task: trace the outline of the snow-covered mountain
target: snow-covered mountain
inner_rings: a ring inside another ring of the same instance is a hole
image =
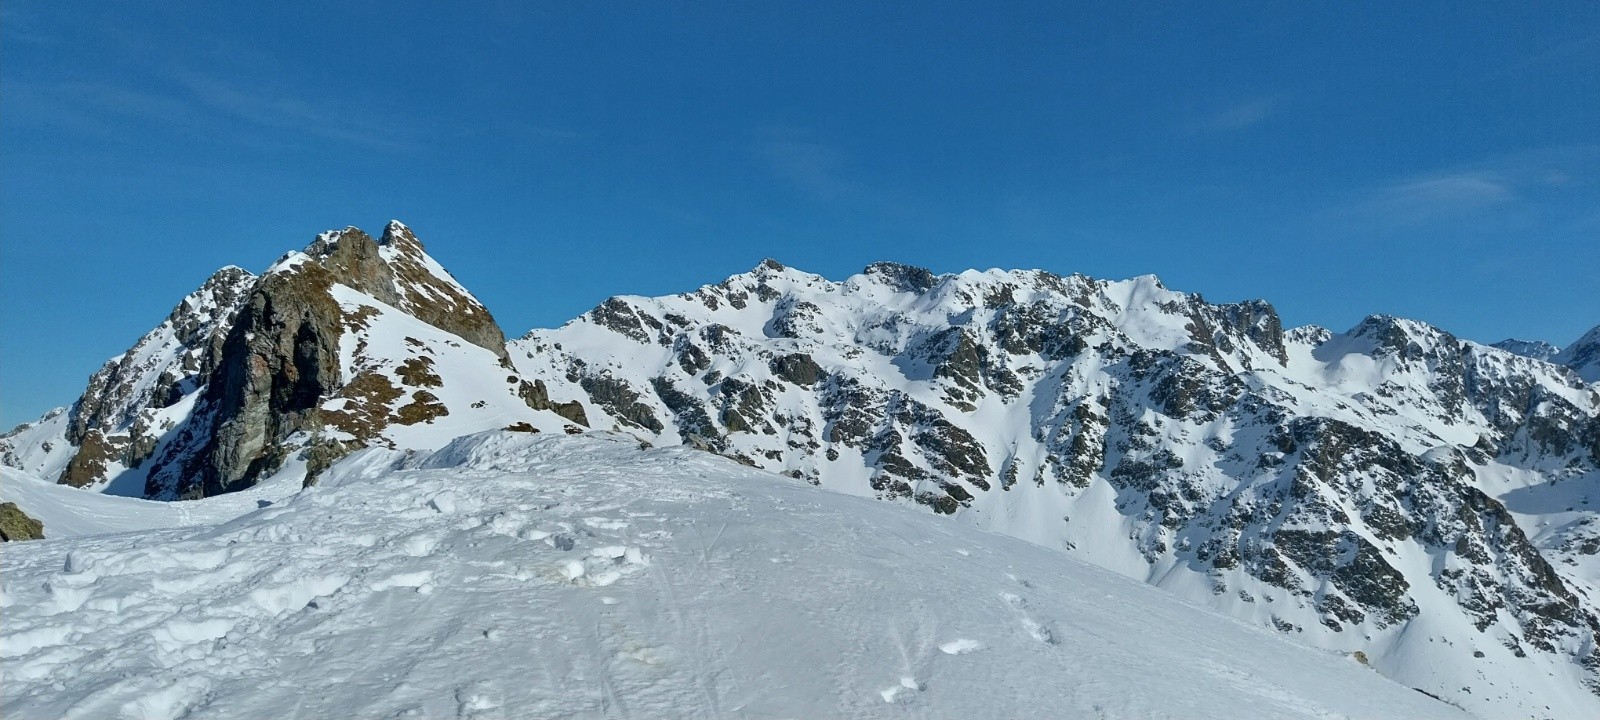
[[[1344,334],[1313,327],[1286,330],[1264,301],[1219,305],[1164,288],[1153,276],[1115,282],[1037,272],[970,272],[940,277],[918,268],[883,263],[838,283],[769,261],[750,272],[678,297],[615,297],[559,330],[536,331],[512,344],[512,362],[559,397],[582,397],[595,427],[619,427],[657,442],[687,442],[835,490],[924,506],[976,526],[1032,540],[1324,648],[1364,652],[1385,674],[1493,714],[1541,713],[1547,703],[1577,717],[1598,713],[1596,517],[1588,505],[1600,492],[1600,394],[1567,368],[1464,341],[1422,323],[1375,315]],[[1538,668],[1524,683],[1508,684],[1494,679],[1528,666]]]
[[[590,428],[623,432],[655,445],[682,444],[829,489],[888,501],[1040,544],[1318,648],[1362,655],[1380,673],[1490,717],[1600,717],[1600,520],[1591,504],[1600,497],[1600,328],[1547,360],[1462,340],[1423,323],[1375,315],[1344,334],[1316,327],[1285,329],[1269,303],[1213,304],[1145,277],[1113,282],[1034,271],[947,274],[884,262],[837,282],[767,261],[752,271],[677,297],[614,297],[569,324],[506,343],[488,311],[426,254],[411,231],[393,222],[376,241],[355,228],[325,234],[256,277],[234,267],[218,273],[127,353],[106,364],[74,405],[0,438],[0,464],[84,489],[165,499],[204,496],[212,508],[281,500],[360,447],[431,452],[466,434],[505,428],[562,435]],[[64,502],[66,491],[20,493],[0,485],[0,493],[53,528],[126,529],[96,522],[107,499]],[[140,518],[172,515],[142,504]]]
[[[1466,718],[1457,708],[1386,680],[1353,657],[1311,650],[1046,549],[891,506],[820,490],[687,448],[639,449],[635,439],[603,433],[574,438],[500,431],[465,437],[429,455],[370,449],[334,465],[317,488],[257,510],[214,509],[229,494],[188,503],[205,519],[189,526],[150,516],[139,500],[104,497],[103,515],[148,531],[8,545],[0,588],[6,620],[0,639],[0,710],[7,718],[765,718],[992,717],[1125,718]],[[69,492],[6,469],[5,485]]]

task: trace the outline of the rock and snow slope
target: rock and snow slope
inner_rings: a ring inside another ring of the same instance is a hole
[[[499,432],[463,438],[430,455],[370,450],[336,464],[316,487],[228,522],[100,536],[5,546],[0,598],[6,619],[0,642],[0,713],[9,718],[460,717],[487,718],[685,717],[1458,718],[1464,712],[1385,679],[1350,657],[1311,650],[1049,550],[900,508],[823,491],[682,447],[640,451],[634,439],[600,434],[574,438]]]

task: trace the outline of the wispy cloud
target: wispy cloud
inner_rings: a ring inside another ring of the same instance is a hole
[[[207,134],[235,143],[260,144],[271,136],[281,141],[312,137],[388,150],[415,149],[419,132],[403,119],[347,105],[312,101],[282,89],[250,88],[198,73],[176,72],[164,87],[75,82],[65,83],[10,82],[7,88],[12,122],[47,126],[107,138],[124,136],[133,128]]]
[[[861,194],[863,187],[845,174],[845,154],[835,145],[813,139],[798,131],[769,129],[760,133],[752,145],[752,151],[760,163],[771,173],[781,179],[794,184],[819,199],[832,200]]]
[[[1541,148],[1489,158],[1452,168],[1394,179],[1365,190],[1347,205],[1343,214],[1393,228],[1413,227],[1419,225],[1483,220],[1507,215],[1574,192],[1582,193],[1600,174],[1600,146],[1576,145]]]
[[[1455,216],[1510,202],[1515,199],[1516,194],[1509,182],[1504,178],[1489,173],[1456,173],[1408,179],[1379,188],[1363,203],[1363,211],[1404,222],[1420,222],[1448,216]]]
[[[411,131],[394,117],[376,117],[368,110],[327,100],[314,101],[277,88],[243,86],[200,73],[178,72],[174,78],[187,92],[187,97],[211,112],[259,126],[298,131],[333,140],[350,142],[385,149],[405,149],[413,145]]]
[[[1283,98],[1276,96],[1260,96],[1216,107],[1187,124],[1188,132],[1201,133],[1225,133],[1239,131],[1262,123],[1281,111],[1283,104]]]

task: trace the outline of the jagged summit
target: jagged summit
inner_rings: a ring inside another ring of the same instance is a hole
[[[356,226],[322,233],[300,253],[292,253],[274,266],[274,272],[295,272],[306,260],[329,271],[337,282],[369,295],[386,304],[503,356],[505,337],[486,307],[440,265],[427,254],[422,243],[408,227],[393,219],[377,241]]]

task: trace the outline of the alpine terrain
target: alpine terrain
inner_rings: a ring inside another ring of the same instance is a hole
[[[325,233],[260,274],[225,267],[179,303],[165,321],[95,373],[78,401],[0,437],[0,528],[11,542],[3,550],[0,706],[8,717],[214,717],[261,715],[416,717],[890,716],[1225,717],[1600,717],[1600,326],[1566,348],[1519,340],[1481,346],[1421,322],[1373,315],[1344,333],[1313,326],[1286,329],[1266,301],[1214,304],[1145,276],[1121,281],[999,269],[947,275],[887,262],[837,282],[769,261],[721,283],[672,297],[616,296],[562,327],[507,341],[488,310],[429,256],[409,228],[392,221],[377,239],[355,228]]]

